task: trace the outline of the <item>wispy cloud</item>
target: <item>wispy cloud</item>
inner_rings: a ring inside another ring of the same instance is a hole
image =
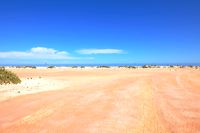
[[[0,59],[12,59],[21,60],[25,59],[25,60],[29,59],[42,60],[91,60],[96,59],[93,57],[84,57],[86,56],[80,57],[74,56],[69,53],[66,51],[62,51],[51,48],[41,47],[35,47],[25,51],[0,51]],[[80,54],[92,55],[93,54],[119,54],[126,53],[122,50],[118,49],[82,49],[75,51]]]
[[[75,51],[80,54],[120,54],[124,53],[124,51],[120,49],[82,49]]]
[[[72,59],[75,57],[71,57],[68,52],[64,51],[61,51],[50,48],[40,47],[34,47],[27,51],[14,51],[0,52],[0,58],[11,59]]]

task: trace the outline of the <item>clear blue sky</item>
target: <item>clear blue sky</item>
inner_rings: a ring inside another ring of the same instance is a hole
[[[15,63],[87,63],[174,63],[200,63],[200,0],[6,0],[0,2],[0,64]]]

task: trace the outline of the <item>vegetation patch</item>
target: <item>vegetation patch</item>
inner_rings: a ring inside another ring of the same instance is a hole
[[[147,65],[143,65],[145,66],[142,66],[142,68],[151,68]]]
[[[16,66],[16,68],[29,68],[36,69],[38,67],[34,66]]]
[[[55,66],[49,66],[46,68],[55,68]]]
[[[139,67],[136,66],[118,66],[118,68],[131,68],[134,69]]]
[[[0,68],[0,84],[12,84],[10,83],[15,84],[21,83],[21,81],[19,77],[15,74],[13,72],[9,71],[4,68]]]
[[[97,66],[97,68],[110,68],[110,66]]]

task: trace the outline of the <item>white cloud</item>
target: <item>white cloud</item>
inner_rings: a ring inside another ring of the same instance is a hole
[[[120,54],[124,53],[124,51],[119,49],[81,49],[76,51],[80,54]]]
[[[63,51],[59,51],[51,48],[39,47],[34,47],[36,48],[32,48],[28,51],[14,51],[0,52],[0,58],[11,59],[72,59],[75,57],[71,57],[68,53],[69,52]]]

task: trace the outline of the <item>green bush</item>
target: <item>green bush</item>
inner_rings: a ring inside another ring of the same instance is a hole
[[[25,68],[29,68],[36,69],[38,67],[34,66],[25,66]]]
[[[46,68],[55,68],[55,66],[49,66]]]
[[[110,66],[97,66],[97,68],[110,68]]]
[[[21,83],[21,81],[19,77],[15,74],[13,72],[9,71],[4,68],[0,68],[0,84],[10,84],[11,83],[16,84]]]
[[[16,66],[16,68],[29,68],[36,69],[38,67],[34,66]]]
[[[141,67],[143,68],[149,68],[149,66],[148,65],[144,65],[144,66]]]
[[[138,67],[134,66],[117,66],[120,68],[131,68],[134,69]]]
[[[133,68],[134,69],[138,67],[133,66],[126,66],[126,68]]]

